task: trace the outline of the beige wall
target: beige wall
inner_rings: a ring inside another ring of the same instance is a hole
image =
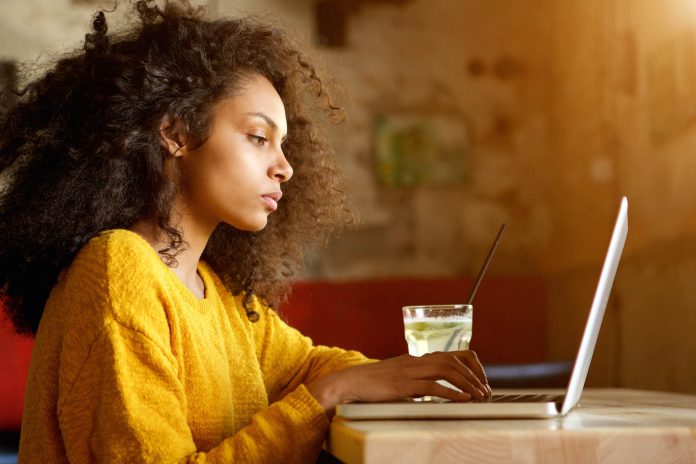
[[[113,9],[113,0],[75,2],[71,0],[1,0],[0,5],[0,59],[12,59],[29,62],[50,60],[51,54],[72,49],[81,46],[84,36],[91,24],[92,15],[101,7]],[[109,17],[114,19],[108,24],[112,31],[124,19],[127,8],[119,7],[114,14]]]

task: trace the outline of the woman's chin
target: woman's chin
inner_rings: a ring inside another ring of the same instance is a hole
[[[266,217],[263,218],[256,221],[252,221],[241,223],[237,221],[231,222],[226,221],[228,224],[237,229],[248,232],[259,232],[263,230],[266,226],[268,222]]]

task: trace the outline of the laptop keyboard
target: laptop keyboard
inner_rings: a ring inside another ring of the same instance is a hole
[[[520,394],[518,395],[494,395],[490,398],[486,398],[476,401],[481,402],[493,402],[516,403],[522,402],[526,403],[549,402],[562,402],[565,396],[561,395],[541,394]]]

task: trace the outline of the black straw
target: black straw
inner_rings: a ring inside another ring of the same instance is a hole
[[[482,279],[489,265],[493,255],[500,241],[501,237],[506,225],[505,223],[502,223],[497,235],[487,256],[479,273],[474,285],[468,298],[466,304],[470,305],[474,298],[478,289]]]

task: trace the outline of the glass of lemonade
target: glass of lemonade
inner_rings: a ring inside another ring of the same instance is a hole
[[[451,351],[468,350],[472,335],[473,306],[465,304],[455,304],[451,305],[432,305],[406,306],[402,308],[405,333],[409,354],[415,356],[421,356],[427,353],[438,351],[446,352]],[[452,388],[457,388],[445,381],[439,381],[442,385]],[[421,400],[429,401],[435,398],[425,397]]]
[[[408,345],[408,353],[414,356],[418,356],[437,351],[455,351],[468,349],[472,334],[472,326],[473,306],[464,304],[454,305],[403,306],[403,316],[406,340]]]

